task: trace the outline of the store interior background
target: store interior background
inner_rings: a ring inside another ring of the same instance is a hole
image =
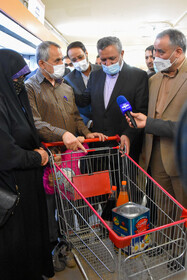
[[[124,52],[124,60],[129,64],[140,68],[146,70],[144,55],[145,48],[154,43],[155,36],[161,31],[168,28],[176,28],[180,30],[187,36],[187,9],[186,0],[182,0],[176,1],[172,0],[158,0],[157,3],[145,0],[140,1],[136,0],[129,1],[125,0],[116,0],[115,2],[106,0],[80,0],[82,1],[73,0],[12,0],[1,1],[0,8],[0,48],[8,48],[16,50],[23,55],[32,71],[37,67],[35,60],[35,50],[38,44],[43,40],[49,40],[54,41],[59,44],[62,48],[63,55],[66,55],[66,49],[68,44],[74,41],[79,40],[83,42],[87,49],[90,61],[94,64],[97,53],[96,44],[99,39],[105,36],[114,36],[119,37],[122,42]]]
[[[186,0],[157,0],[156,2],[145,0],[133,0],[129,1],[125,0],[118,0],[114,1],[106,0],[43,0],[43,3],[39,0],[8,0],[0,2],[0,48],[6,48],[13,49],[22,54],[32,71],[37,67],[35,60],[35,51],[38,44],[44,40],[54,41],[60,45],[64,56],[66,52],[67,45],[72,42],[78,40],[82,41],[86,46],[89,56],[89,60],[94,64],[97,53],[96,44],[99,39],[105,36],[118,36],[122,42],[124,52],[124,60],[129,64],[146,70],[145,59],[145,48],[154,43],[155,35],[166,28],[175,28],[181,30],[187,37],[187,4]],[[57,274],[57,279],[72,279],[78,276],[79,271],[75,268],[73,277],[73,270],[66,269],[64,272]],[[187,279],[186,271],[179,276],[174,277],[171,279]]]

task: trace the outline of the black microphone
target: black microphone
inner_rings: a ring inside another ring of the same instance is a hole
[[[132,112],[132,108],[130,104],[125,97],[121,95],[122,96],[118,96],[116,100],[118,104],[123,115],[127,114],[127,115],[130,119],[131,122],[134,127],[134,128],[138,128],[137,127],[136,123],[133,117],[130,113],[131,110]]]

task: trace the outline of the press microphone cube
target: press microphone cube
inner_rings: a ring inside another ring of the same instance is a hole
[[[124,96],[122,99],[120,95],[117,99],[117,102],[123,115],[125,115],[126,111],[132,111],[132,108],[130,104]]]
[[[131,110],[132,112],[132,108],[130,104],[125,97],[121,95],[122,96],[118,96],[116,100],[121,111],[123,115],[127,114],[127,115],[130,119],[132,124],[136,129],[137,127],[136,123],[134,119],[130,113]]]

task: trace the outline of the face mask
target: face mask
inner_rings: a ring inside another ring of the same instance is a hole
[[[19,77],[17,81],[13,81],[14,88],[17,94],[18,96],[24,87],[24,81],[25,77]]]
[[[176,62],[177,58],[171,63],[170,59],[174,52],[176,50],[174,50],[169,58],[169,59],[164,59],[159,57],[155,57],[153,64],[154,64],[154,69],[156,73],[159,72],[169,69],[172,65]]]
[[[53,66],[53,71],[54,71],[53,73],[49,73],[46,69],[44,69],[52,79],[59,79],[63,77],[65,70],[65,66],[64,64],[54,65],[51,64],[45,61],[46,63],[52,66]]]
[[[88,69],[89,65],[89,61],[88,63],[87,59],[83,59],[85,60],[82,60],[78,62],[74,62],[73,65],[76,70],[80,72],[84,72]]]
[[[104,65],[102,64],[103,71],[107,74],[109,75],[113,75],[117,74],[120,70],[119,60],[118,62],[109,66]]]
[[[68,70],[69,68],[71,72],[75,69],[74,68],[73,66],[67,66]]]

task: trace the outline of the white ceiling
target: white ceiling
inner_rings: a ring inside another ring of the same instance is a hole
[[[141,0],[72,0],[42,0],[45,6],[45,18],[61,33],[68,43],[78,40],[84,43],[88,51],[91,62],[94,62],[97,54],[96,46],[97,40],[105,36],[118,36],[122,42],[125,53],[124,57],[128,64],[145,67],[144,56],[144,51],[147,46],[154,43],[155,35],[162,30],[173,27],[179,29],[187,36],[187,0],[159,0],[155,1]]]

